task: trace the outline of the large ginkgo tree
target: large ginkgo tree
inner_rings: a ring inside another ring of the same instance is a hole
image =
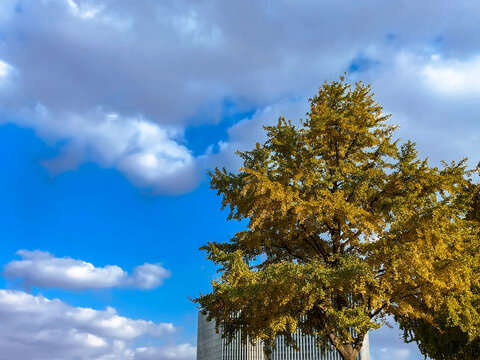
[[[211,173],[211,185],[223,198],[223,206],[230,209],[229,219],[248,220],[248,226],[224,243],[209,243],[203,247],[209,258],[219,266],[220,278],[212,282],[213,290],[194,299],[209,319],[215,319],[217,327],[222,326],[224,335],[230,339],[241,331],[251,341],[262,339],[267,357],[272,353],[275,336],[284,335],[289,345],[296,346],[291,334],[299,329],[305,334],[317,335],[320,347],[334,347],[344,360],[356,360],[368,331],[381,327],[389,314],[405,321],[420,320],[435,327],[435,315],[440,309],[449,325],[458,327],[472,339],[477,336],[480,322],[474,289],[479,280],[474,265],[478,263],[478,222],[471,215],[477,186],[472,179],[475,170],[469,170],[465,161],[434,167],[419,159],[413,142],[400,143],[395,137],[395,129],[373,97],[370,87],[361,83],[349,85],[342,76],[338,81],[325,82],[310,102],[311,107],[305,119],[294,124],[280,116],[277,126],[266,126],[267,141],[251,150],[238,153],[245,163],[238,173],[217,169]]]

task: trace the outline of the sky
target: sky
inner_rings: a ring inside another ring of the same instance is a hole
[[[227,221],[217,193],[209,188],[207,170],[222,167],[235,171],[242,164],[234,152],[247,149],[266,138],[261,126],[275,123],[280,115],[295,121],[306,116],[308,102],[325,80],[334,80],[346,72],[348,81],[371,83],[376,99],[400,126],[399,138],[416,142],[421,156],[434,165],[468,157],[471,167],[480,162],[480,4],[477,0],[437,1],[247,0],[175,0],[1,0],[0,13],[0,358],[30,360],[195,360],[197,308],[190,299],[210,290],[210,281],[219,275],[198,248],[209,241],[226,241],[246,224]],[[403,344],[396,326],[371,332],[371,360],[422,360],[415,344]]]

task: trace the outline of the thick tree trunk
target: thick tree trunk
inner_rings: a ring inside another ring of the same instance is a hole
[[[339,339],[333,334],[329,334],[329,338],[331,342],[339,353],[343,360],[356,360],[360,352],[363,342],[365,335],[363,334],[359,334],[354,344],[348,343],[340,343]]]
[[[344,345],[343,348],[337,350],[341,356],[343,360],[356,360],[358,356],[359,353],[360,352],[349,345]]]

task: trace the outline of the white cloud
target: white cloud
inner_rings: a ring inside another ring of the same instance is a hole
[[[138,266],[133,269],[133,273],[129,279],[132,286],[144,289],[150,289],[155,288],[161,285],[166,277],[170,276],[170,272],[166,270],[161,266],[157,264],[152,264],[146,263],[143,265]]]
[[[144,320],[135,320],[118,315],[114,309],[98,310],[87,308],[73,307],[57,299],[50,300],[42,296],[35,296],[20,291],[0,290],[0,350],[0,356],[10,359],[35,360],[152,360],[193,360],[195,356],[195,348],[188,344],[172,345],[168,339],[176,330],[171,323],[155,323]],[[137,345],[137,342],[157,342],[148,347]]]
[[[0,61],[0,78],[4,78],[8,76],[11,70],[11,66],[7,63],[1,60]]]
[[[142,347],[136,349],[135,360],[151,360],[155,359],[160,360],[186,360],[195,358],[196,354],[196,348],[188,344],[181,344],[179,345],[163,347]]]
[[[47,252],[37,250],[35,251],[20,250],[16,253],[21,257],[21,260],[14,260],[4,265],[4,275],[9,279],[19,279],[26,287],[59,288],[80,290],[85,289],[94,289],[118,287],[128,287],[144,289],[151,289],[160,286],[166,278],[170,277],[170,272],[158,264],[145,264],[135,267],[131,275],[116,265],[109,265],[102,267],[96,267],[90,263],[66,257],[58,258]]]
[[[432,61],[424,67],[423,72],[427,82],[431,88],[447,95],[462,96],[476,96],[480,95],[480,56],[464,61],[456,59],[443,59],[437,55],[432,57]]]
[[[65,139],[65,145],[60,148],[60,155],[55,158],[44,161],[45,165],[55,173],[73,168],[83,162],[94,161],[103,167],[117,169],[133,182],[139,186],[152,188],[155,193],[179,193],[190,190],[198,183],[198,162],[187,147],[181,144],[183,132],[172,126],[162,126],[140,116],[128,117],[123,117],[116,113],[107,112],[100,108],[81,114],[68,113],[54,114],[42,105],[37,105],[34,111],[25,112],[23,121],[18,121],[23,125],[34,127],[39,135],[48,140],[56,141]]]
[[[71,10],[74,15],[78,16],[83,19],[91,19],[93,18],[103,10],[103,7],[99,6],[94,6],[91,4],[85,4],[81,3],[81,7],[75,0],[66,0],[67,3]]]
[[[15,78],[17,74],[16,70],[13,66],[6,62],[0,59],[0,96],[4,96],[8,94],[13,87]],[[1,106],[0,109],[1,112]],[[0,122],[1,125],[1,119]]]

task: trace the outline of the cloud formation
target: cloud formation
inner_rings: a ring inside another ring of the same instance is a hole
[[[47,168],[56,173],[73,168],[84,161],[93,161],[105,168],[116,168],[134,183],[139,186],[152,188],[157,193],[169,193],[174,194],[192,189],[197,183],[198,178],[197,171],[198,162],[187,147],[181,144],[183,137],[183,132],[174,126],[165,127],[139,116],[129,118],[121,117],[118,113],[106,112],[101,107],[82,115],[69,113],[53,114],[43,106],[37,105],[33,111],[24,111],[22,120],[17,122],[32,128],[43,138],[54,142],[59,139],[68,139],[64,145],[60,147],[60,153],[57,157],[43,161]]]
[[[170,276],[170,272],[158,264],[152,264],[146,263],[134,268],[132,274],[129,274],[121,268],[115,265],[109,265],[102,267],[96,267],[90,263],[66,257],[58,259],[48,252],[38,251],[19,250],[17,253],[22,260],[14,260],[4,265],[4,276],[9,279],[19,279],[24,286],[31,287],[72,289],[76,290],[124,287],[143,289],[152,289],[161,285],[165,279]]]
[[[480,77],[480,55],[474,58],[463,61],[455,59],[443,59],[438,55],[433,55],[431,62],[424,66],[423,74],[431,87],[446,95],[457,96],[474,96],[478,97],[480,94],[480,84],[478,80]]]
[[[188,344],[171,344],[168,339],[176,330],[171,323],[154,323],[150,321],[129,319],[118,315],[115,309],[97,310],[89,308],[73,307],[57,299],[48,299],[42,296],[34,296],[21,291],[0,290],[0,334],[0,356],[10,359],[37,360],[152,360],[193,360],[195,356],[195,348]],[[150,344],[147,348],[136,344],[140,342]]]
[[[470,166],[475,166],[480,160],[480,149],[477,145],[480,141],[480,124],[478,117],[480,106],[478,99],[480,92],[476,74],[480,71],[479,56],[463,61],[445,58],[436,52],[421,55],[404,51],[402,52],[385,52],[381,58],[385,61],[363,71],[350,73],[347,79],[352,82],[359,81],[372,84],[376,99],[380,105],[384,106],[384,112],[393,114],[391,122],[401,126],[397,134],[403,141],[411,140],[417,143],[421,157],[427,158],[436,165],[440,165],[440,160],[455,161],[468,157]],[[228,140],[218,142],[219,153],[209,155],[210,166],[226,165],[236,170],[241,166],[241,160],[235,154],[236,150],[252,149],[256,141],[261,142],[265,141],[265,132],[261,126],[275,124],[279,116],[283,115],[294,122],[301,118],[305,118],[305,114],[309,109],[306,97],[281,101],[256,111],[251,118],[242,120],[228,129]],[[311,96],[316,92],[312,91]]]
[[[201,0],[194,2],[180,0],[173,3],[148,0],[142,2],[75,0],[51,0],[47,1],[5,0],[0,10],[0,32],[9,35],[0,38],[0,112],[4,119],[35,129],[43,139],[64,143],[59,158],[46,162],[53,171],[61,171],[91,160],[104,167],[118,169],[137,186],[150,187],[161,193],[181,193],[191,190],[197,183],[204,168],[232,158],[224,154],[239,143],[233,138],[239,130],[235,124],[229,133],[232,139],[222,140],[219,157],[214,151],[196,158],[182,135],[187,127],[221,121],[222,107],[227,99],[241,110],[256,110],[257,114],[279,108],[279,114],[272,114],[274,122],[286,103],[306,100],[325,79],[336,78],[345,71],[350,71],[352,80],[362,79],[372,84],[380,102],[404,128],[402,135],[418,141],[421,133],[426,140],[424,147],[439,152],[434,157],[476,150],[466,145],[460,129],[474,126],[469,136],[480,129],[471,119],[479,112],[478,85],[474,80],[479,70],[480,24],[475,14],[480,11],[478,1],[468,0],[454,2],[429,0],[415,5],[400,1],[384,3],[377,0],[368,0],[357,6],[347,2],[306,2],[301,5],[285,0],[267,4],[249,0],[234,4]],[[248,143],[261,136],[261,128],[257,125],[249,137]],[[438,142],[447,144],[439,149]]]

